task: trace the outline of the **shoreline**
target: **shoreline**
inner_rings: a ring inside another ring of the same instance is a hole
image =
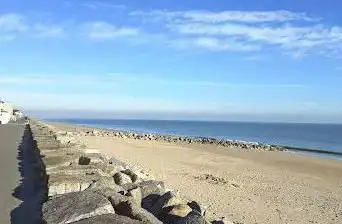
[[[139,139],[146,140],[152,140],[172,142],[183,142],[187,144],[212,144],[221,146],[226,147],[236,147],[242,150],[250,150],[273,151],[280,151],[287,152],[298,153],[304,156],[319,157],[337,160],[342,161],[342,152],[328,151],[329,150],[290,146],[274,144],[270,144],[258,142],[246,141],[242,140],[224,139],[215,138],[211,137],[195,136],[190,136],[171,134],[162,134],[151,132],[143,132],[132,130],[128,130],[105,127],[100,127],[95,125],[79,124],[64,122],[52,121],[46,120],[45,123],[68,125],[75,126],[83,128],[95,129],[101,131],[110,132],[119,135],[115,137],[125,136],[129,138]]]

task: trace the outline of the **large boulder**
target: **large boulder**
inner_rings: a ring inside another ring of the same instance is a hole
[[[131,198],[129,197],[116,192],[113,192],[109,194],[109,191],[107,191],[108,197],[107,197],[110,201],[113,207],[115,207],[124,202],[126,202],[130,200]]]
[[[212,224],[235,224],[226,218],[224,217],[223,217],[219,219],[213,221]]]
[[[179,217],[185,217],[193,210],[187,205],[183,204],[180,204],[172,206],[171,207],[167,214],[168,215]]]
[[[178,224],[209,224],[209,222],[202,216],[197,212],[195,211],[191,211],[186,217],[182,218],[177,218],[177,221],[171,223]]]
[[[152,207],[150,210],[153,215],[158,216],[164,208],[183,203],[184,202],[180,199],[173,193],[169,191],[170,192],[167,192],[160,197]]]
[[[95,182],[91,184],[90,185],[88,189],[100,189],[98,190],[105,189],[112,189],[117,192],[124,192],[124,190],[121,186],[117,185],[112,177],[102,177],[102,178]]]
[[[142,193],[140,188],[138,187],[136,188],[135,188],[129,191],[126,195],[133,198],[134,202],[139,205],[141,205],[142,199]]]
[[[138,224],[143,223],[125,216],[121,216],[116,214],[107,214],[105,215],[95,216],[90,218],[81,220],[76,222],[71,223],[73,224]]]
[[[127,216],[140,221],[143,223],[148,224],[161,224],[163,223],[159,220],[152,214],[146,210],[140,207],[140,205],[137,205],[133,200],[129,200],[118,204],[115,208],[115,209],[118,214]]]
[[[61,224],[70,223],[100,215],[109,214],[114,214],[115,212],[109,200],[108,200],[103,196],[94,192],[90,191],[84,191],[82,192],[76,192],[62,195],[54,198],[50,200],[43,204],[43,219],[46,224]]]
[[[150,209],[155,203],[161,195],[165,193],[165,187],[163,182],[159,181],[156,181],[150,180],[148,181],[144,181],[137,183],[126,184],[122,186],[125,190],[129,191],[136,188],[140,188],[142,200],[141,205],[143,208],[150,211]]]
[[[115,183],[121,186],[127,184],[132,183],[132,180],[130,176],[124,173],[120,172],[119,172],[115,174],[114,177]]]
[[[138,175],[133,171],[130,169],[126,169],[122,171],[121,172],[123,173],[129,176],[130,176],[131,179],[133,183],[137,182],[139,179]]]
[[[64,166],[56,168],[51,168],[46,171],[47,174],[50,175],[54,174],[75,175],[88,175],[97,174],[104,177],[111,177],[112,179],[111,170],[107,169],[107,166],[103,165],[104,164],[94,165],[90,165],[84,166],[76,164],[71,164],[73,165]]]
[[[172,224],[180,222],[182,220],[186,219],[187,216],[192,212],[193,212],[191,208],[187,205],[183,204],[179,204],[179,205],[170,206],[163,209],[161,213],[158,216],[159,219],[163,221],[164,224]]]
[[[48,196],[52,196],[64,194],[74,192],[82,191],[88,188],[89,188],[89,186],[95,182],[99,181],[103,177],[97,174],[74,175],[62,174],[55,173],[57,174],[53,174],[49,175],[48,180]]]
[[[64,166],[68,166],[74,163],[78,162],[79,157],[83,154],[80,151],[72,149],[52,149],[50,150],[40,150],[41,155],[43,155],[42,159],[46,167],[47,171],[51,169],[63,167]]]
[[[105,157],[102,154],[98,153],[86,153],[80,157],[79,160],[79,164],[82,165],[96,164],[101,163],[107,163],[107,161]],[[84,162],[83,163],[83,164],[80,163]]]
[[[206,212],[205,208],[204,206],[199,204],[195,201],[192,201],[186,204],[191,208],[192,208],[192,210],[196,211],[203,216],[205,216]]]
[[[143,181],[138,183],[134,183],[126,184],[122,185],[125,190],[129,191],[133,189],[138,187],[141,189],[142,197],[143,199],[148,196],[152,194],[159,195],[161,195],[165,193],[165,186],[163,182],[162,181],[158,181],[151,180],[147,181]]]

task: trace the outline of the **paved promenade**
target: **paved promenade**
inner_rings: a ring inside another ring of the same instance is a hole
[[[1,152],[0,161],[0,223],[11,223],[11,212],[21,204],[21,200],[16,197],[14,192],[21,183],[21,174],[19,170],[19,162],[18,158],[19,147],[21,143],[24,132],[24,126],[15,124],[8,124],[4,125],[0,125],[0,154]]]

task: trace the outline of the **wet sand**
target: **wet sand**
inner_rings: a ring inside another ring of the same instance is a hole
[[[112,137],[87,136],[80,139],[90,148],[115,157],[130,164],[141,167],[152,174],[158,179],[164,180],[170,188],[180,192],[183,197],[196,200],[207,206],[209,211],[214,212],[208,216],[220,217],[224,216],[237,223],[342,223],[342,161],[323,158],[318,158],[287,152],[268,152],[244,151],[240,149],[196,144],[179,144],[154,141],[135,140]],[[86,130],[88,129],[71,125],[59,124],[52,124],[60,130]]]

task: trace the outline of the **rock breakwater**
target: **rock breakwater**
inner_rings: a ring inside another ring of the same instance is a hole
[[[88,130],[83,130],[76,128],[72,131],[60,131],[57,133],[65,139],[83,136],[92,136],[109,137],[113,137],[125,139],[129,139],[151,141],[162,141],[170,143],[200,144],[211,145],[215,145],[225,147],[238,148],[244,150],[271,151],[286,151],[288,150],[284,147],[277,145],[264,144],[256,142],[252,142],[232,140],[210,138],[204,137],[190,137],[170,135],[164,135],[147,133],[143,133],[124,131],[119,131],[107,129],[85,128]]]
[[[77,135],[107,135],[108,133],[98,131],[86,132],[59,132],[40,122],[31,120],[30,124],[35,141],[45,167],[46,179],[48,184],[47,197],[42,209],[42,222],[48,224],[56,224],[73,223],[77,224],[98,223],[138,223],[157,224],[161,223],[172,224],[192,224],[219,223],[232,223],[222,218],[208,221],[205,215],[206,211],[198,202],[185,200],[175,193],[167,189],[165,183],[156,180],[150,175],[136,167],[132,167],[117,160],[88,149],[77,140]],[[138,139],[143,137],[134,133],[125,135],[120,132],[112,132],[112,135],[130,138],[134,136]],[[156,140],[156,136],[148,135],[143,138]]]

